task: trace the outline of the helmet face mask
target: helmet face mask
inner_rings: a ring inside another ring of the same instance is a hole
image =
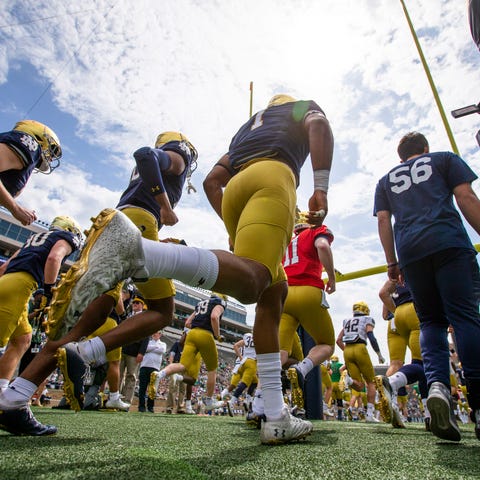
[[[60,142],[54,131],[47,126],[34,120],[23,120],[16,123],[13,130],[21,131],[26,133],[35,138],[41,149],[41,156],[42,161],[36,170],[46,174],[49,174],[60,165],[60,160],[62,153]]]
[[[353,304],[353,314],[369,315],[370,311],[369,307],[367,303],[363,301],[360,301]]]

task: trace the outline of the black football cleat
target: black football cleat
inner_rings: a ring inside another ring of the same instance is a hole
[[[33,415],[29,407],[23,407],[23,408],[11,410],[0,410],[0,429],[4,430],[14,435],[33,436],[42,436],[53,435],[57,433],[57,428],[52,425],[44,425],[37,421]]]
[[[71,342],[58,349],[55,355],[57,359],[57,366],[61,369],[64,379],[63,387],[65,396],[72,409],[76,411],[82,410],[84,398],[84,378],[87,372],[87,366],[80,355],[77,342]]]

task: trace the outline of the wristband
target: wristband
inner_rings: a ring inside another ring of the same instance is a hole
[[[387,268],[391,268],[397,266],[398,266],[398,262],[393,262],[395,263],[391,263],[387,265]]]
[[[328,191],[329,179],[330,171],[328,170],[314,170],[313,173],[314,186],[314,190],[320,190],[325,192],[326,194]]]

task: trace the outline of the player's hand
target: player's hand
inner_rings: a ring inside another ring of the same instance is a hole
[[[37,220],[37,216],[34,210],[30,210],[22,207],[16,203],[14,207],[11,211],[13,217],[20,221],[24,225],[29,225]]]
[[[160,212],[160,219],[162,224],[167,226],[171,226],[175,225],[178,221],[178,218],[175,213],[172,209],[167,210],[162,208]]]
[[[323,191],[319,190],[315,190],[313,194],[309,200],[309,211],[307,216],[307,220],[311,225],[318,226],[322,225],[325,218],[328,213],[328,204],[327,193]]]
[[[335,292],[336,290],[336,282],[335,278],[331,279],[329,278],[327,283],[325,287],[325,292],[329,294],[331,294]]]
[[[378,359],[380,364],[384,364],[385,362],[385,358],[383,357],[381,353],[378,354]]]

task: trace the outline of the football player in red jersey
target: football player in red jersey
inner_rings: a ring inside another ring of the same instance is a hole
[[[280,347],[282,365],[286,364],[291,351],[294,334],[299,326],[303,327],[314,340],[316,344],[302,361],[289,368],[287,374],[291,382],[292,392],[292,401],[298,408],[303,408],[303,386],[306,375],[315,367],[319,365],[333,354],[335,342],[335,336],[332,320],[328,312],[328,304],[325,297],[325,292],[331,294],[335,292],[336,284],[333,255],[330,246],[334,238],[332,232],[324,225],[317,227],[311,226],[307,221],[307,212],[301,212],[294,228],[295,235],[288,247],[284,257],[283,264],[288,280],[288,293],[281,318],[279,331]],[[328,278],[326,285],[321,277],[324,267]]]
[[[49,173],[58,167],[62,152],[59,140],[55,133],[48,126],[33,120],[23,120],[16,123],[12,131],[0,133],[0,205],[4,206],[13,216],[24,225],[28,225],[37,219],[35,211],[27,209],[19,205],[15,200],[27,183],[33,171],[39,171],[43,173]]]

